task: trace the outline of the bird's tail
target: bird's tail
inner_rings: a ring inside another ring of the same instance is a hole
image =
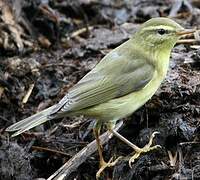
[[[55,106],[56,105],[52,106],[38,113],[31,116],[16,123],[10,126],[5,130],[9,132],[14,132],[16,133],[12,134],[12,137],[16,136],[24,132],[41,124],[52,119],[52,118],[49,117],[50,114],[52,110]]]

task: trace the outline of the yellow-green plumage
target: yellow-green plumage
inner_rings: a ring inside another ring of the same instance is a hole
[[[105,124],[110,131],[117,137],[134,149],[135,153],[129,160],[129,166],[141,154],[160,147],[159,145],[151,147],[152,141],[157,132],[154,132],[151,137],[148,144],[142,148],[137,147],[118,133],[113,130],[116,121],[131,114],[149,100],[159,87],[166,75],[169,63],[170,53],[173,47],[181,36],[192,32],[185,31],[185,29],[175,22],[167,18],[153,18],[143,24],[140,28],[129,40],[110,52],[101,60],[99,64],[81,79],[74,87],[70,89],[66,96],[57,104],[43,111],[25,119],[7,128],[6,130],[11,132],[16,131],[13,135],[14,136],[18,135],[26,131],[49,120],[69,116],[82,114],[86,116],[95,117],[97,121],[94,131],[95,136],[97,141],[97,145],[100,158],[100,168],[96,175],[97,179],[105,168],[115,165],[119,158],[112,162],[111,160],[107,163],[104,161],[99,139],[99,132],[102,125]]]
[[[107,123],[112,122],[113,126],[117,120],[131,114],[151,98],[160,85],[166,74],[168,67],[170,53],[177,40],[181,37],[176,34],[176,32],[184,30],[178,23],[166,18],[155,18],[144,23],[141,27],[129,40],[110,52],[101,60],[99,64],[79,81],[58,104],[53,106],[48,109],[26,119],[11,126],[6,129],[8,131],[18,131],[13,136],[17,135],[46,121],[57,118],[79,114],[95,117],[99,120]],[[159,35],[157,31],[163,28],[167,33],[163,35]]]

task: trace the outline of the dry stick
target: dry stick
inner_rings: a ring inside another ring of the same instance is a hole
[[[97,150],[96,140],[93,141],[80,151],[74,156],[70,159],[60,168],[53,174],[46,180],[61,180],[65,179],[73,172],[92,154]],[[112,134],[108,131],[105,132],[105,133],[100,136],[100,140],[102,145],[109,141],[110,138],[112,138],[113,134]],[[123,122],[121,121],[116,125],[115,130],[118,131],[119,129],[123,124]]]
[[[26,104],[31,94],[34,87],[34,83],[30,85],[28,90],[22,101],[23,104]]]
[[[198,42],[198,40],[194,39],[181,39],[179,40],[178,40],[177,44],[193,44]]]
[[[82,122],[80,119],[79,121],[72,124],[63,124],[62,126],[66,128],[74,128],[81,124]]]
[[[70,157],[69,156],[71,157],[71,155],[64,152],[52,149],[47,148],[45,147],[34,146],[30,147],[34,150],[45,151],[47,151],[53,153],[60,154],[66,156]]]
[[[72,33],[70,37],[73,38],[82,34],[86,32],[87,32],[87,28],[83,28],[81,29],[80,29]],[[95,27],[89,26],[88,29],[90,31]]]

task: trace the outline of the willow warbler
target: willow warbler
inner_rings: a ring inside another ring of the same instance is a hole
[[[129,159],[129,166],[142,153],[147,152],[160,146],[151,146],[153,138],[157,132],[153,133],[148,144],[144,148],[140,148],[130,142],[113,129],[116,123],[116,121],[131,114],[135,111],[150,99],[159,87],[166,75],[169,63],[170,53],[173,47],[182,35],[193,33],[195,31],[188,31],[174,21],[167,18],[153,18],[144,23],[134,35],[127,41],[107,54],[100,62],[73,87],[69,91],[61,100],[59,103],[52,106],[7,128],[6,131],[17,131],[11,136],[16,136],[24,132],[49,120],[75,115],[83,115],[96,118],[96,124],[94,128],[94,133],[96,138],[100,160],[100,168],[96,175],[99,177],[100,173],[107,167],[115,165],[119,158],[112,162],[105,162],[103,158],[99,138],[99,133],[102,125],[105,125],[114,135],[133,148],[136,153]]]

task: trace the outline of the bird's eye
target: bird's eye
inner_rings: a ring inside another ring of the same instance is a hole
[[[168,32],[164,29],[159,29],[157,30],[158,34],[163,35],[167,33]]]

